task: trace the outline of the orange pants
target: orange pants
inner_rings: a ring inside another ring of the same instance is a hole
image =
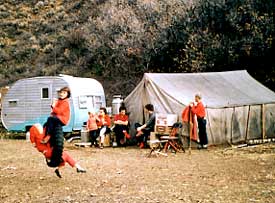
[[[51,147],[49,142],[45,143],[41,143],[44,137],[44,133],[42,128],[43,127],[37,124],[33,126],[32,126],[30,130],[30,138],[31,142],[35,144],[35,146],[39,152],[43,153],[44,155],[47,159],[51,159],[52,155],[52,147]],[[63,151],[62,156],[63,162],[58,166],[64,166],[66,162],[72,167],[74,167],[76,163],[76,162],[67,152]]]

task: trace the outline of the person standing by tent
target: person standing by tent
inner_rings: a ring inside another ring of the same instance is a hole
[[[155,123],[155,119],[154,106],[151,104],[146,104],[145,107],[145,113],[146,111],[149,115],[149,118],[147,122],[146,123],[142,125],[138,123],[135,124],[135,129],[136,127],[137,132],[136,136],[138,141],[140,144],[139,148],[143,148],[146,146],[148,138],[149,137],[151,132],[154,132]]]
[[[197,117],[198,126],[199,132],[199,140],[200,140],[198,148],[201,149],[207,149],[208,141],[208,139],[206,129],[206,122],[205,115],[206,117],[205,108],[202,102],[202,98],[201,94],[196,94],[195,97],[195,102],[191,102],[190,104],[192,113],[196,115]]]

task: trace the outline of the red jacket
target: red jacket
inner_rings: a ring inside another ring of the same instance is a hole
[[[104,115],[104,119],[102,115],[100,115],[98,116],[100,121],[97,122],[97,125],[100,129],[103,125],[104,126],[110,127],[111,123],[111,120],[109,116],[108,115]]]
[[[39,152],[43,153],[46,158],[51,158],[52,154],[52,147],[51,147],[49,142],[44,144],[41,143],[41,141],[44,137],[44,132],[41,125],[40,126],[36,124],[30,128],[30,141],[35,144],[35,146]]]
[[[201,103],[203,102],[199,102],[196,106],[194,105],[193,105],[191,110],[193,114],[194,113],[198,118],[204,118],[206,114],[205,112],[205,108],[203,104]]]
[[[52,114],[58,117],[63,124],[66,125],[69,123],[70,117],[70,110],[69,99],[67,98],[63,100],[59,99],[58,100],[56,104],[52,109]]]
[[[183,111],[182,114],[182,122],[185,122],[190,124],[192,128],[191,133],[190,131],[191,135],[191,139],[197,141],[197,124],[194,113],[192,113],[191,107],[187,106],[186,106]],[[191,113],[190,111],[191,109]]]
[[[45,139],[44,134],[45,136],[45,131],[40,124],[34,124],[30,129],[30,141],[35,144],[35,146],[39,152],[44,153],[42,154],[46,157],[45,158],[49,159],[53,156],[52,155],[53,148],[51,147],[49,142],[45,143],[41,143],[42,139]],[[76,162],[67,152],[63,151],[62,156],[63,162],[58,166],[64,166],[66,161],[70,166],[74,167],[76,163]]]
[[[128,121],[128,116],[127,115],[117,114],[116,114],[114,118],[114,121],[119,121],[117,120],[124,121],[122,122]]]

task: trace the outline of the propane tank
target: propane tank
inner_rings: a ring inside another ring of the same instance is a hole
[[[114,115],[119,113],[119,109],[123,101],[122,97],[120,96],[122,95],[115,95],[113,96],[112,105],[112,114]]]

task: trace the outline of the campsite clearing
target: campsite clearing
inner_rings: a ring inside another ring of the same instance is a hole
[[[25,140],[8,140],[0,139],[0,202],[11,203],[41,203],[77,203],[98,202],[164,203],[168,202],[183,203],[202,203],[206,202],[219,203],[275,202],[275,143],[239,148],[210,147],[209,150],[192,150],[191,154],[187,153],[169,153],[168,158],[163,156],[147,158],[150,149],[141,150],[136,147],[118,148],[106,148],[102,150],[95,148],[78,148],[71,144],[66,143],[65,149],[87,169],[87,174],[78,174],[67,165],[62,171],[63,179],[57,178],[52,169],[46,166],[43,156]]]

